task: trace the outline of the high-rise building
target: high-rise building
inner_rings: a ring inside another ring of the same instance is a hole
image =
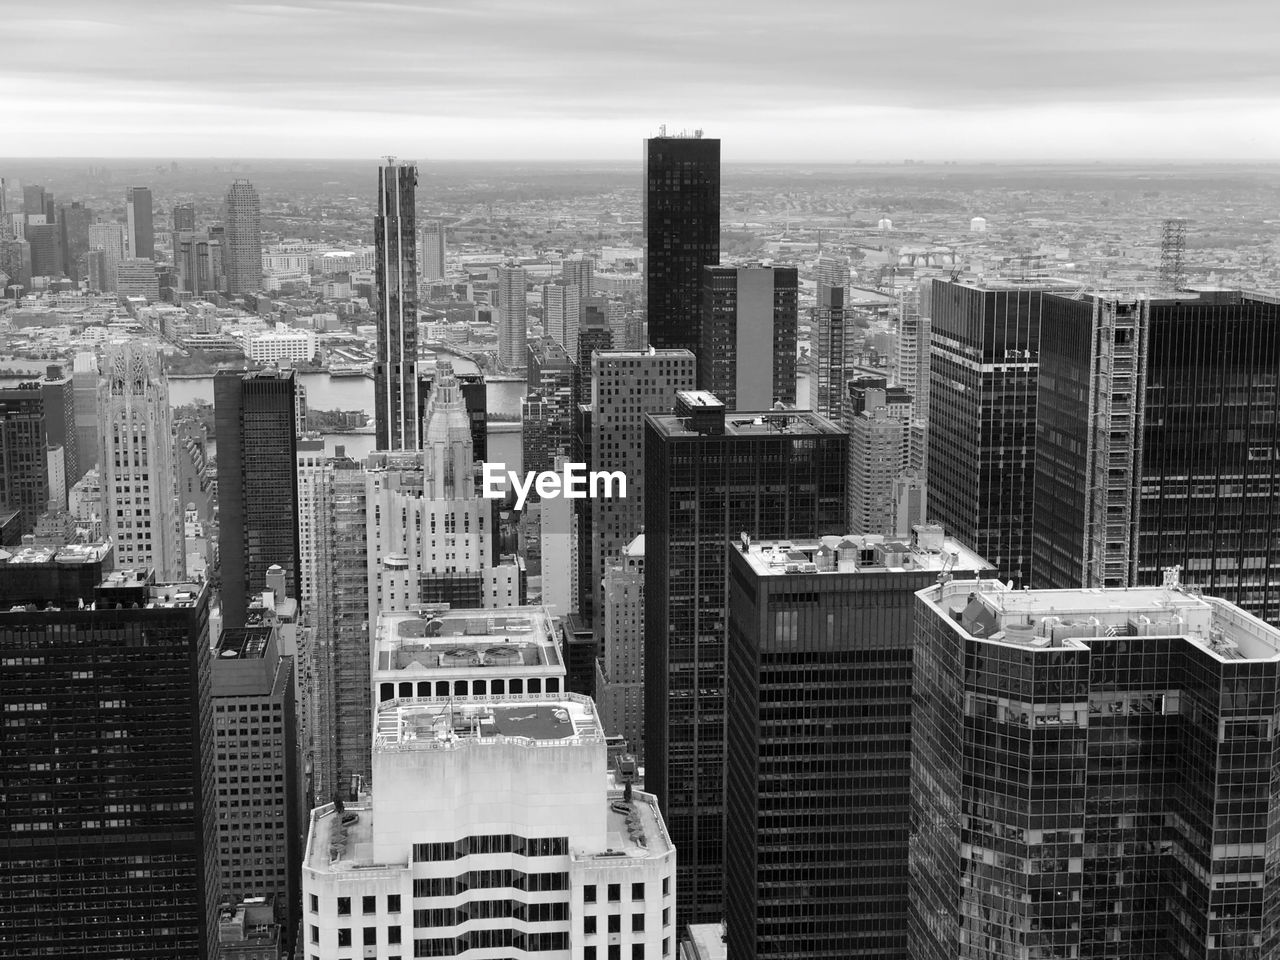
[[[684,348],[696,353],[700,349],[703,268],[720,263],[720,140],[703,138],[698,130],[694,136],[662,136],[645,140],[643,223],[649,344],[660,349]]]
[[[68,206],[60,207],[58,213],[58,223],[61,253],[63,258],[62,271],[66,276],[75,279],[82,279],[87,275],[84,259],[89,250],[89,227],[92,221],[92,211],[77,201]]]
[[[1011,590],[998,581],[951,580],[918,593],[913,656],[911,878],[909,949],[912,960],[1030,956],[1190,958],[1273,955],[1280,946],[1266,907],[1278,852],[1268,842],[1278,812],[1272,777],[1277,733],[1273,724],[1280,632],[1224,600],[1184,592],[1170,569],[1163,586],[1125,589]]]
[[[840,420],[843,414],[844,391],[857,363],[859,330],[851,313],[846,315],[847,286],[829,286],[819,283],[816,305],[811,314],[809,363],[810,407],[820,415],[833,420]]]
[[[845,470],[848,438],[837,426],[809,411],[728,412],[714,396],[697,391],[678,393],[675,413],[647,416],[644,440],[645,504],[645,729],[646,786],[659,797],[681,857],[682,923],[719,921],[723,917],[724,817],[725,658],[729,543],[743,532],[762,538],[810,537],[841,534],[846,528]]]
[[[248,180],[237,178],[229,188],[225,200],[224,268],[227,291],[231,297],[260,290],[262,277],[262,252],[260,202],[258,192]]]
[[[5,746],[0,751],[0,778],[5,790],[4,840],[0,842],[0,899],[6,934],[0,938],[0,957],[71,956],[187,957],[212,960],[217,957],[216,905],[218,892],[217,823],[208,631],[209,591],[205,584],[159,584],[149,572],[116,570],[110,543],[76,544],[59,547],[31,547],[0,565],[0,698],[5,705]]]
[[[47,457],[48,439],[44,396],[35,381],[12,387],[0,388],[0,509],[20,511],[20,526],[23,533],[30,532],[39,517],[49,506],[50,492]]]
[[[168,387],[156,350],[141,341],[119,340],[106,345],[102,360],[97,399],[100,445],[98,456],[102,487],[113,507],[106,511],[107,533],[115,541],[117,561],[122,567],[153,568],[160,577],[176,581],[186,574],[181,505],[178,499],[177,475]]]
[[[546,338],[528,344],[528,394],[522,401],[522,467],[525,472],[551,470],[557,458],[570,458],[572,448],[574,363],[559,342]]]
[[[427,282],[443,280],[446,276],[447,236],[445,224],[443,220],[427,220],[422,229],[422,280]]]
[[[63,274],[63,261],[58,224],[53,222],[39,224],[28,223],[25,233],[26,240],[30,246],[31,258],[31,271],[33,276],[57,277]]]
[[[933,281],[931,297],[931,375],[928,444],[930,513],[954,537],[969,546],[1019,586],[1030,581],[1039,353],[1044,283],[1011,281]]]
[[[629,751],[642,756],[644,749],[644,571],[645,536],[641,533],[605,569],[602,592],[602,639],[603,655],[597,661],[596,692],[602,723],[608,736],[623,736]]]
[[[841,288],[849,286],[851,281],[851,273],[848,261],[843,259],[826,255],[820,255],[814,264],[814,276],[819,300],[824,289]]]
[[[291,939],[300,919],[301,810],[296,713],[293,658],[282,653],[277,627],[268,621],[223,630],[213,651],[212,689],[219,792],[218,854],[221,870],[221,899],[234,902],[253,897],[272,897]]]
[[[885,378],[864,375],[849,381],[843,425],[850,434],[848,468],[849,528],[854,534],[905,535],[910,527],[899,527],[897,522],[898,504],[896,482],[908,473],[910,462],[912,398],[899,387],[889,387]]]
[[[481,372],[459,373],[454,370],[453,374],[464,402],[465,411],[470,421],[473,455],[476,460],[484,461],[487,457],[487,396],[484,376]],[[435,367],[424,364],[418,371],[418,396],[419,408],[425,413],[429,405],[436,371]]]
[[[141,297],[152,303],[159,301],[159,275],[156,263],[148,259],[126,259],[119,262],[116,269],[116,285],[115,292],[121,297]]]
[[[590,518],[589,574],[578,588],[592,597],[586,605],[580,601],[580,614],[594,626],[594,612],[600,610],[601,583],[608,562],[615,557],[645,528],[645,417],[649,414],[668,414],[675,406],[677,392],[695,388],[695,359],[689,351],[652,349],[638,352],[596,352],[592,358],[593,399],[590,426],[591,435],[587,461],[590,470],[622,473],[627,481],[626,497],[592,498],[580,501]]]
[[[578,332],[578,346],[576,354],[572,354],[576,359],[574,378],[574,404],[591,403],[592,387],[592,353],[597,350],[604,351],[614,349],[612,328],[604,311],[604,301],[593,299],[584,306],[584,318]],[[641,347],[633,348],[638,351]]]
[[[378,450],[415,450],[420,446],[421,427],[417,398],[417,287],[415,237],[415,193],[417,181],[417,166],[410,163],[396,163],[388,157],[388,163],[378,168],[378,211],[375,218],[375,274],[378,303],[377,334],[377,353],[374,372],[376,442]]]
[[[75,414],[74,412],[78,467],[83,473],[98,464],[100,450],[98,408],[98,359],[92,351],[81,351],[74,354],[72,376]]]
[[[498,355],[500,366],[506,370],[518,370],[525,363],[528,337],[527,316],[527,275],[525,269],[512,263],[497,267],[499,317],[498,322]]]
[[[544,333],[560,344],[572,356],[576,356],[579,327],[582,310],[578,286],[562,279],[545,285],[542,289],[542,301]]]
[[[911,659],[917,591],[932,586],[939,577],[990,573],[986,563],[934,526],[921,526],[904,539],[855,536],[757,542],[744,535],[729,551],[726,747],[726,923],[730,956],[795,958],[872,956],[886,960],[907,960],[912,688]]]
[[[118,223],[93,223],[88,227],[90,251],[99,251],[103,253],[100,284],[91,284],[92,288],[104,292],[112,292],[116,290],[118,265],[126,258],[128,241],[126,227]]]
[[[131,187],[126,190],[126,240],[125,257],[133,259],[154,259],[154,250],[153,202],[150,187]]]
[[[268,568],[277,564],[285,571],[287,596],[299,597],[300,558],[296,453],[296,387],[294,371],[271,368],[253,373],[222,371],[214,379],[216,436],[218,441],[219,554],[221,559],[223,624],[228,627],[244,626],[249,597],[263,586]]]
[[[85,458],[80,450],[76,427],[76,399],[72,377],[64,371],[64,367],[59,364],[50,364],[46,369],[46,375],[38,382],[43,396],[47,442],[50,448],[62,448],[65,487],[69,490],[84,474],[88,467],[82,462]],[[67,507],[65,497],[58,506]],[[92,459],[94,455],[90,453],[87,458]]]
[[[172,232],[176,234],[185,231],[196,231],[196,216],[194,203],[187,202],[174,205],[172,212]]]
[[[23,213],[26,218],[45,216],[47,208],[52,201],[52,195],[47,193],[46,189],[41,185],[35,184],[24,184],[23,189]]]
[[[0,239],[0,271],[8,278],[4,282],[6,288],[11,285],[19,285],[25,288],[30,285],[32,276],[31,245],[24,239]],[[0,291],[5,297],[10,295],[4,291]]]
[[[794,407],[796,396],[798,273],[795,267],[769,267],[756,265],[747,267],[704,266],[702,273],[702,295],[701,342],[695,351],[699,389],[716,395],[729,409],[766,410],[779,402]]]
[[[443,956],[493,949],[562,957],[606,956],[658,958],[676,956],[676,854],[652,795],[607,786],[605,737],[591,699],[563,691],[564,666],[555,651],[552,627],[545,609],[527,608],[489,610],[487,620],[451,613],[380,617],[374,647],[378,693],[366,736],[371,734],[374,778],[370,799],[314,809],[303,868],[306,952],[326,956]],[[505,899],[483,899],[497,887]],[[424,789],[424,784],[448,785],[447,789]]]
[[[180,291],[187,292],[198,298],[209,293],[226,290],[225,263],[226,250],[222,239],[212,236],[208,232],[181,231],[173,234],[174,286]]]

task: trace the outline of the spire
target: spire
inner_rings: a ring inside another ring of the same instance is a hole
[[[470,484],[474,457],[469,420],[459,385],[450,361],[440,358],[436,364],[436,372],[426,413],[423,432],[424,484],[427,497],[436,499],[467,498],[473,494]]]

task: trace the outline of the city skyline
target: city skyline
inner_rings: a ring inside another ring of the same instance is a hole
[[[711,129],[729,145],[725,161],[936,158],[1280,158],[1279,97],[1269,54],[1276,38],[1257,4],[1237,0],[1210,13],[1198,4],[1116,6],[1095,1],[1067,9],[1030,9],[990,0],[966,9],[932,2],[914,7],[910,30],[896,11],[862,10],[856,19],[834,5],[704,4],[692,9],[667,2],[619,11],[602,21],[579,0],[529,8],[497,0],[453,9],[382,2],[338,3],[327,0],[255,6],[217,3],[193,10],[154,10],[109,24],[81,0],[63,0],[42,16],[7,19],[11,47],[0,72],[27,155],[81,154],[88,142],[97,156],[218,156],[248,139],[266,156],[372,157],[384,152],[452,159],[624,159],[634,155],[636,140],[662,126]],[[567,39],[581,52],[558,65],[541,56],[544,41]],[[119,71],[119,44],[123,39],[150,54],[130,71]],[[817,42],[858,51],[857,57],[813,57]],[[40,41],[57,34],[64,57],[50,59]],[[366,29],[376,17],[394,17],[394,31]],[[1071,138],[1048,138],[1066,127]]]

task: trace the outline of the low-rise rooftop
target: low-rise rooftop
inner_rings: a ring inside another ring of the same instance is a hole
[[[378,619],[376,645],[376,671],[426,671],[515,667],[559,667],[561,662],[548,612],[541,605],[482,610],[424,610],[420,613],[382,614]]]
[[[462,745],[504,742],[518,742],[532,746],[553,742],[603,742],[604,734],[593,703],[589,698],[572,694],[541,700],[441,700],[437,698],[402,698],[381,703],[375,720],[374,749],[449,749]]]
[[[66,565],[85,564],[102,561],[114,546],[110,540],[90,543],[73,543],[57,546],[35,546],[29,545],[9,551],[0,550],[0,563],[16,566],[54,563]]]
[[[778,409],[765,411],[737,411],[725,410],[723,414],[723,436],[727,438],[741,437],[792,436],[824,436],[844,433],[844,429],[811,410]],[[647,418],[661,434],[673,437],[692,437],[706,434],[691,419],[671,414],[650,414]],[[708,410],[716,408],[708,406]]]
[[[878,535],[826,536],[818,539],[754,541],[745,536],[735,546],[759,576],[781,576],[805,574],[905,572],[914,570],[935,571],[939,573],[975,573],[992,569],[984,559],[958,541],[946,537],[941,526],[930,524],[914,526],[911,535],[901,538],[888,538]]]

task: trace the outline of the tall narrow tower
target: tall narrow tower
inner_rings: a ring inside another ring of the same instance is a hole
[[[378,306],[377,355],[375,366],[375,412],[377,449],[382,450],[414,450],[420,447],[421,426],[418,414],[416,370],[417,350],[417,317],[415,213],[416,164],[398,163],[389,156],[378,172],[378,211],[375,218],[376,278]]]
[[[153,201],[150,187],[130,187],[126,193],[127,243],[125,257],[135,259],[152,259],[154,255]]]
[[[527,276],[524,268],[513,263],[498,267],[499,301],[499,363],[506,370],[523,369],[526,365],[527,342],[528,336],[526,291],[527,285]]]
[[[232,296],[255,291],[261,286],[262,266],[260,203],[257,191],[249,181],[239,178],[229,188],[226,199],[224,271],[228,293]]]
[[[109,493],[113,508],[106,511],[106,531],[115,543],[120,567],[154,568],[159,577],[177,581],[185,575],[185,560],[172,433],[172,421],[167,384],[154,349],[141,343],[122,340],[108,344],[104,352],[98,390],[101,485],[104,493]]]
[[[442,281],[446,275],[446,232],[444,220],[429,220],[422,229],[423,250],[422,255],[422,279],[426,281]]]
[[[703,139],[699,130],[693,136],[659,137],[645,140],[643,230],[646,245],[645,261],[649,343],[656,348],[699,350],[702,267],[718,265],[720,257],[720,139]]]

